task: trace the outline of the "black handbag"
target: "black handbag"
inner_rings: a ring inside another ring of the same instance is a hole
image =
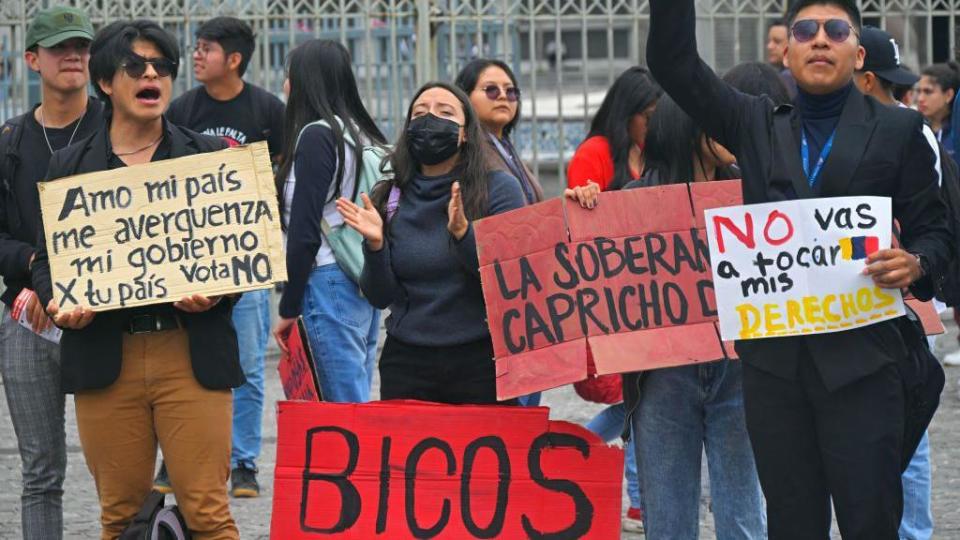
[[[141,509],[133,520],[120,535],[119,540],[190,540],[191,536],[184,519],[176,505],[165,506],[165,495],[153,490],[148,496]]]
[[[906,470],[939,405],[940,397],[945,385],[945,376],[943,368],[931,351],[920,320],[912,310],[906,306],[906,317],[897,318],[899,328],[909,353],[897,365],[903,382],[905,402],[904,433],[901,462],[901,471]]]

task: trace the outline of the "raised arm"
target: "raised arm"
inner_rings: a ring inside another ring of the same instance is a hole
[[[710,135],[728,149],[737,154],[742,131],[749,123],[748,118],[760,111],[766,99],[747,96],[724,83],[698,55],[695,32],[696,28],[694,0],[650,0],[650,30],[647,46],[647,61],[654,78],[682,109]]]

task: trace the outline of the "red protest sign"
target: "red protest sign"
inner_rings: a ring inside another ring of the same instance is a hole
[[[598,437],[577,424],[548,420],[547,408],[456,406],[406,401],[389,401],[360,404],[280,402],[278,416],[278,437],[271,538],[281,540],[328,538],[357,539],[388,538],[570,538],[617,539],[620,533],[623,450],[605,445]]]
[[[289,353],[283,354],[278,364],[278,371],[286,399],[291,400],[321,401],[322,397],[313,357],[310,349],[305,327],[301,316],[292,327],[287,340],[287,346]]]
[[[498,398],[505,399],[578,381],[594,374],[604,374],[658,368],[730,357],[733,349],[720,341],[715,327],[716,310],[702,210],[740,204],[740,181],[681,184],[600,194],[598,210],[584,210],[575,203],[560,199],[477,221],[476,226],[481,278],[497,364]]]

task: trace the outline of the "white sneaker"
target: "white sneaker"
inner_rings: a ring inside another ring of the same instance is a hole
[[[943,361],[944,365],[949,366],[960,366],[960,350],[957,350],[948,354],[944,356]]]

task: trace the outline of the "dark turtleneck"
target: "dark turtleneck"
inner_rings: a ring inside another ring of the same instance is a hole
[[[799,87],[795,103],[801,117],[801,127],[806,135],[809,146],[810,164],[814,167],[825,144],[838,125],[844,106],[854,86],[852,81],[845,86],[836,91],[826,94],[810,94]]]

